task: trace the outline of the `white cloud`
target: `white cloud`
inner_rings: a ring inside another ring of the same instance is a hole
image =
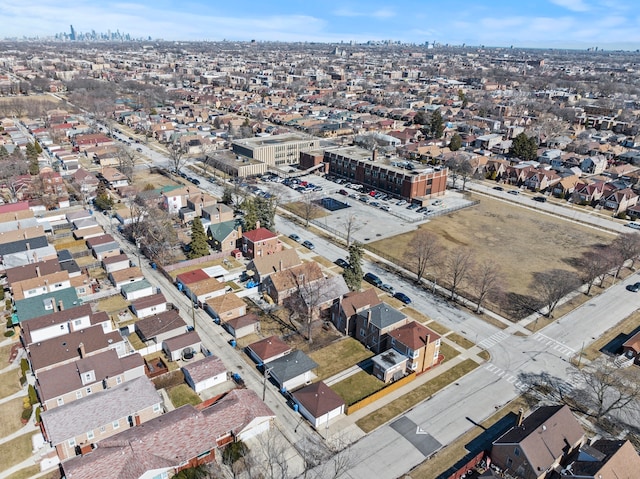
[[[332,15],[343,17],[364,17],[381,18],[381,19],[394,17],[396,14],[393,10],[387,9],[380,9],[372,11],[364,11],[354,10],[350,8],[346,7],[332,11]]]
[[[590,10],[591,8],[589,5],[585,4],[583,0],[549,0],[554,4],[572,11],[577,12],[585,12]]]

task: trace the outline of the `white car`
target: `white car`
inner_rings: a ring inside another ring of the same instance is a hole
[[[390,294],[391,295],[395,294],[395,290],[394,287],[389,284],[385,284],[387,283],[380,285],[380,289]]]
[[[634,229],[640,229],[640,223],[636,222],[630,222],[625,225],[627,226]]]

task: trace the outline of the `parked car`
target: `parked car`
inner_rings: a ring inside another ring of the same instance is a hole
[[[389,212],[391,208],[387,205],[381,205],[380,208],[381,210]]]
[[[383,284],[380,278],[376,275],[372,273],[369,272],[364,275],[363,279],[367,282],[374,285],[375,286],[379,287]]]
[[[405,208],[411,210],[419,208],[419,204],[415,203],[411,203]]]
[[[402,199],[397,202],[396,203],[397,206],[402,206],[408,203],[407,202],[407,201],[403,199]]]
[[[640,229],[640,223],[636,222],[630,222],[625,225],[633,229]]]
[[[141,153],[143,151],[141,147],[137,147],[139,148],[136,148],[136,151]]]
[[[372,201],[374,202],[369,202],[370,206],[375,207],[379,207],[380,205],[380,203],[376,201]]]
[[[389,284],[385,283],[380,286],[380,289],[392,295],[396,294],[395,293],[395,288]]]
[[[188,179],[190,180],[189,181],[193,184],[197,186],[200,185],[200,181],[197,179],[192,177]]]
[[[342,258],[338,258],[334,263],[344,269],[348,268],[350,266],[348,262],[344,259]]]
[[[640,291],[640,282],[637,282],[635,283],[626,287],[627,290],[632,292],[636,292]]]
[[[308,249],[312,250],[315,249],[315,245],[311,242],[308,240],[306,240],[302,242],[302,245]]]
[[[536,196],[532,198],[535,201],[543,203],[547,201],[547,198],[543,196]]]
[[[411,304],[412,300],[405,294],[401,292],[397,292],[393,294],[393,297],[399,300],[405,304]]]
[[[344,189],[340,189],[342,190],[339,190],[339,194],[346,196],[350,195],[349,194],[349,192]]]
[[[504,188],[500,186],[496,186],[492,188],[495,190],[498,191],[504,191]]]
[[[518,190],[511,190],[507,192],[510,194],[515,195],[519,195],[520,193],[520,191]]]
[[[300,242],[301,238],[296,234],[291,234],[290,233],[289,238],[297,242]]]
[[[439,206],[443,205],[443,200],[439,199],[437,199],[431,202],[432,206]]]

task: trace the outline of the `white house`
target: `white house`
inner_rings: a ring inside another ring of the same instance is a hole
[[[344,413],[345,409],[345,404],[343,399],[323,382],[319,381],[302,388],[295,392],[293,395],[294,400],[298,406],[300,414],[308,420],[316,429]]]
[[[208,356],[203,359],[186,365],[181,368],[184,374],[186,383],[197,393],[227,381],[227,370],[221,359],[215,356]]]

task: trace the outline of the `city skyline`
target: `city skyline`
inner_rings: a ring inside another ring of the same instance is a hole
[[[420,44],[435,42],[442,44],[559,48],[590,48],[635,50],[640,48],[640,17],[630,0],[547,0],[539,2],[509,2],[502,0],[435,2],[428,0],[402,0],[391,2],[354,0],[346,2],[259,2],[251,0],[237,4],[214,5],[202,0],[181,3],[165,0],[153,3],[149,0],[98,3],[81,0],[67,5],[49,0],[33,0],[28,10],[17,4],[1,4],[0,9],[4,38],[51,37],[73,25],[78,33],[97,31],[126,31],[136,38],[192,41],[203,40],[342,42],[395,41]]]

